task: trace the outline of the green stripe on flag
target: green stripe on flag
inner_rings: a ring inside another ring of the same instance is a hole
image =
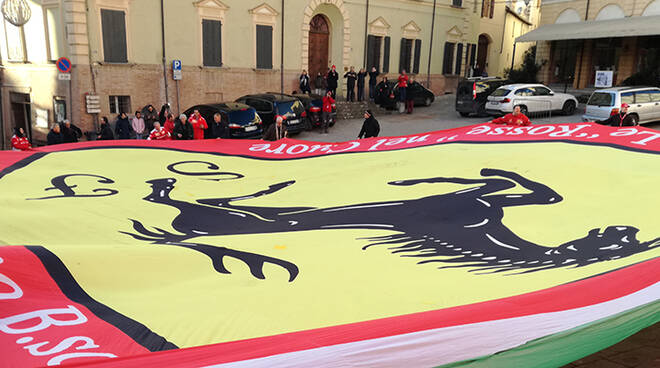
[[[619,342],[643,329],[660,321],[660,300],[659,300],[619,314],[578,327],[529,342],[516,348],[479,358],[444,365],[437,368],[448,368],[467,367],[474,368],[521,367],[532,368],[559,367],[602,350]]]

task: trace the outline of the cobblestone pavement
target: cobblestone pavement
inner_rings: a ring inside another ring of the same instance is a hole
[[[412,115],[394,113],[384,114],[374,113],[381,126],[381,136],[396,136],[428,132],[472,125],[482,123],[492,119],[488,117],[475,117],[463,118],[454,110],[455,95],[445,95],[436,98],[435,102],[429,107],[416,107]],[[330,128],[329,134],[321,134],[319,130],[304,132],[291,138],[311,141],[332,142],[338,142],[356,139],[362,125],[363,119],[353,119],[351,120],[339,120],[334,127]],[[581,116],[584,111],[584,105],[580,105],[573,116],[566,116],[553,114],[552,117],[530,117],[533,124],[552,123],[567,123],[582,122]],[[660,130],[660,123],[644,125],[653,129]]]
[[[482,123],[491,120],[486,117],[476,117],[464,118],[459,116],[454,109],[455,95],[446,95],[438,97],[430,107],[418,107],[412,115],[394,113],[375,116],[381,125],[381,136],[395,136],[422,133],[432,131],[448,129]],[[609,348],[569,364],[565,368],[660,368],[660,322],[641,331],[619,343]],[[335,126],[331,128],[329,134],[321,134],[317,131],[304,132],[292,138],[312,141],[333,142],[352,140],[356,138],[360,130],[363,120],[358,118],[351,120],[339,120]],[[584,105],[580,105],[573,116],[531,117],[533,124],[550,123],[566,123],[581,122],[581,116],[584,111]],[[650,129],[660,130],[660,122],[644,125]]]

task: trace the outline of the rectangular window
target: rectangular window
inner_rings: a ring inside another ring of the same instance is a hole
[[[54,61],[63,56],[65,53],[63,33],[64,34],[60,11],[60,7],[48,7],[44,9],[44,15],[48,46],[48,56],[49,60]]]
[[[376,67],[377,70],[382,70],[381,65],[381,48],[383,37],[380,36],[368,35],[367,46],[367,70],[371,70],[372,67]]]
[[[222,26],[221,21],[203,19],[202,22],[203,46],[203,66],[213,66],[218,67],[222,66],[221,32]]]
[[[400,55],[399,72],[400,74],[404,69],[408,72],[411,72],[411,62],[412,50],[413,40],[411,39],[402,38],[401,41]]]
[[[419,72],[420,65],[421,47],[421,42],[423,42],[419,39],[414,40],[415,47],[414,52],[413,73],[414,74],[418,74]]]
[[[109,109],[111,114],[119,114],[123,112],[127,114],[131,111],[130,104],[130,96],[109,96]]]
[[[456,7],[462,7],[462,0],[453,0],[452,3],[453,6]]]
[[[103,42],[104,60],[105,62],[114,63],[127,63],[127,45],[126,30],[125,15],[124,11],[101,9],[102,35]]]
[[[462,42],[457,44],[456,53],[456,57],[455,70],[454,74],[459,75],[461,74],[462,63],[463,57],[463,46]]]
[[[273,39],[273,26],[256,25],[256,47],[257,65],[256,65],[258,69],[272,69],[273,67],[272,57],[273,47],[272,43]]]
[[[390,59],[390,40],[391,40],[389,36],[386,36],[384,40],[383,62],[383,66],[382,73],[389,73]]]
[[[493,18],[495,2],[494,0],[482,0],[482,8],[481,17],[484,17]]]
[[[443,74],[450,75],[452,74],[453,68],[453,59],[455,43],[445,42],[443,62]]]
[[[474,67],[476,60],[477,45],[475,44],[469,44],[470,48],[470,59],[469,63],[470,67]]]
[[[26,61],[25,48],[23,28],[15,26],[5,20],[4,22],[7,47],[8,52],[7,56],[9,61],[17,61],[22,62]]]

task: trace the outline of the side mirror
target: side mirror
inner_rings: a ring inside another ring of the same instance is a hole
[[[551,90],[549,93],[550,96],[553,96],[554,94],[553,90],[552,92]]]

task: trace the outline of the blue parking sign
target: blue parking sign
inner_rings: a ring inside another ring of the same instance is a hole
[[[173,67],[172,65],[173,70],[180,70],[182,69],[182,65],[181,60],[173,60]]]
[[[173,79],[176,80],[181,80],[182,78],[182,64],[181,60],[173,60],[172,64],[173,74]]]

